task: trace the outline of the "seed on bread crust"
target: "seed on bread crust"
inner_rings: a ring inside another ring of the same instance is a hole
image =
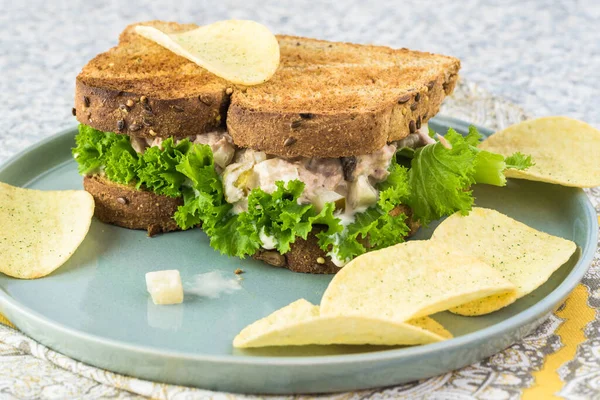
[[[411,98],[412,97],[411,94],[406,94],[402,96],[397,100],[398,104],[403,104],[409,101]]]
[[[148,100],[146,96],[141,96],[140,98],[140,102],[143,104],[147,104]]]
[[[150,135],[152,136],[156,136],[157,134],[154,130],[150,129],[149,132]]]
[[[126,102],[126,105],[131,108],[132,107],[136,104],[135,103],[132,99],[128,99]]]
[[[161,232],[162,231],[159,225],[155,224],[152,224],[147,227],[147,235],[148,237],[152,237]]]
[[[421,122],[421,117],[420,115],[417,119],[416,124],[416,129],[420,129],[421,128],[422,120]]]
[[[198,96],[199,101],[206,105],[207,106],[211,106],[213,103],[212,99],[209,95],[205,94],[202,94]]]
[[[175,105],[171,106],[172,109],[177,112],[184,112],[184,111],[183,107]]]
[[[254,258],[265,262],[273,266],[282,267],[286,265],[286,260],[285,256],[276,251],[260,251],[253,255]]]
[[[126,113],[131,109],[125,104],[120,104],[119,107],[120,110],[125,112]]]
[[[453,74],[449,75],[445,81],[444,83],[443,81],[442,87],[445,93],[448,94],[448,90],[450,89],[452,83],[455,79],[456,78],[456,74]]]
[[[416,102],[412,104],[411,103],[410,109],[411,111],[415,111],[416,110],[418,106]]]
[[[415,95],[415,102],[419,102],[421,95],[422,94],[418,93]]]
[[[141,125],[136,123],[132,123],[131,125],[130,123],[129,129],[131,132],[135,132],[141,129],[142,127]]]
[[[150,105],[146,102],[147,103],[142,103],[142,105],[144,109],[144,111],[148,112],[152,114],[152,109]]]
[[[290,146],[296,143],[297,139],[293,137],[287,137],[284,142],[284,146]]]
[[[433,88],[436,82],[437,81],[434,80],[430,81],[427,85],[427,87],[430,92]]]
[[[411,134],[416,132],[416,124],[414,120],[411,120],[409,124],[409,130]]]
[[[117,200],[117,202],[123,205],[127,205],[128,203],[127,199],[123,197],[118,197]]]
[[[233,89],[231,87],[227,87],[229,88],[226,88],[225,92],[227,95],[231,95],[233,93]]]
[[[84,97],[84,103],[85,107],[89,107],[90,105],[90,101],[89,97],[85,96]]]
[[[310,113],[299,113],[299,116],[303,119],[312,119],[314,116],[314,114]]]
[[[291,127],[292,129],[296,129],[300,127],[302,124],[302,120],[296,120],[291,123]]]
[[[74,106],[71,111],[72,111],[72,115],[75,116],[76,116],[76,109]]]
[[[122,119],[121,119],[117,121],[117,130],[119,131],[123,131],[125,127],[125,121]]]

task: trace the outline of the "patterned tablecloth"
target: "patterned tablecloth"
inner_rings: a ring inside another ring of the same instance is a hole
[[[597,252],[591,267],[582,282],[559,309],[532,334],[504,351],[481,362],[447,374],[395,387],[324,396],[268,397],[275,399],[293,398],[300,399],[321,398],[344,399],[517,399],[549,399],[554,395],[572,399],[600,398],[600,319],[595,312],[600,306],[600,252]],[[12,328],[10,322],[0,318],[0,361],[0,398],[83,399],[111,398],[118,399],[141,399],[149,397],[159,399],[256,399],[256,396],[242,396],[150,382],[120,375],[83,364],[51,350]],[[441,113],[495,129],[499,129],[528,117],[520,108],[506,101],[494,97],[477,86],[462,81],[452,97],[445,102]],[[586,191],[600,215],[600,187]]]

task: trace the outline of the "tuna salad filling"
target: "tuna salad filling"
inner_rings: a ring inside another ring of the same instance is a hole
[[[82,175],[101,175],[107,180],[164,196],[182,198],[183,203],[172,217],[183,230],[200,225],[209,238],[212,247],[225,255],[243,257],[265,250],[274,250],[281,254],[287,253],[298,238],[307,239],[310,234],[335,265],[342,266],[360,254],[402,242],[412,230],[413,222],[423,225],[456,212],[467,213],[473,205],[472,184],[481,183],[503,186],[506,181],[503,172],[506,168],[524,169],[531,165],[530,158],[517,153],[508,158],[476,148],[481,136],[473,127],[464,137],[452,129],[443,137],[437,136],[425,126],[399,141],[388,143],[374,153],[340,158],[302,158],[284,159],[253,150],[237,148],[226,131],[214,132],[183,139],[144,139],[100,131],[85,125],[80,125],[73,154]]]
[[[304,189],[298,201],[301,204],[311,204],[320,212],[327,203],[334,203],[337,210],[342,212],[348,217],[365,210],[377,202],[379,192],[377,184],[386,180],[389,174],[390,163],[398,148],[407,148],[414,149],[435,141],[429,137],[427,124],[424,124],[418,132],[410,135],[400,141],[387,144],[374,153],[342,158],[314,158],[298,157],[291,159],[285,159],[256,150],[239,148],[233,144],[231,136],[225,131],[217,131],[186,138],[192,143],[209,145],[212,151],[216,170],[220,176],[226,201],[233,205],[234,214],[248,210],[248,196],[254,189],[258,188],[271,195],[277,188],[276,182],[286,182],[298,180],[304,184]],[[150,139],[130,137],[132,149],[141,154],[149,148],[156,147],[162,150],[163,138]]]

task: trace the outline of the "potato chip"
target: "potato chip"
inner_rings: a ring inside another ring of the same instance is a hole
[[[233,343],[234,347],[240,348],[315,344],[319,345],[338,344],[406,345],[425,344],[439,341],[453,337],[443,327],[431,318],[422,318],[404,323],[399,323],[373,317],[359,317],[355,316],[345,317],[321,317],[319,313],[319,306],[314,305],[303,299],[300,299],[262,319],[257,321],[243,329],[235,338]]]
[[[142,36],[153,41],[178,55],[186,58],[216,75],[233,83],[247,85],[255,85],[265,82],[271,78],[279,66],[280,58],[279,44],[276,38],[265,26],[253,21],[243,20],[225,20],[184,32],[167,34],[153,27],[140,25],[136,27],[136,32]]]
[[[535,165],[523,171],[511,169],[504,171],[507,177],[545,182],[580,188],[600,186],[600,131],[583,122],[565,117],[545,117],[519,123],[494,134],[480,144],[480,148],[507,156],[515,152],[519,152],[531,156]]]
[[[494,268],[517,286],[515,298],[510,297],[496,296],[465,304],[449,310],[462,315],[482,315],[499,309],[530,293],[545,283],[552,274],[569,259],[576,250],[576,246],[574,242],[538,231],[497,211],[484,208],[473,208],[468,216],[463,216],[457,213],[449,217],[438,226],[432,237],[433,241],[460,243],[462,250],[480,259]]]
[[[92,196],[84,191],[41,191],[20,188],[0,183],[0,264],[0,272],[13,277],[24,279],[32,279],[46,276],[64,264],[75,251],[84,239],[89,229],[94,211],[94,201]]]
[[[485,297],[513,292],[516,286],[502,277],[500,273],[475,257],[461,253],[444,243],[428,241],[410,241],[359,256],[345,266],[333,279],[324,293],[321,303],[321,316],[375,316],[387,320],[401,322],[428,315]],[[458,245],[459,241],[451,241]]]

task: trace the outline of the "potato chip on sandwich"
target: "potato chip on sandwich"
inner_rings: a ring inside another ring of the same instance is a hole
[[[271,78],[279,66],[280,58],[279,44],[276,38],[265,26],[253,21],[245,20],[225,20],[184,32],[170,33],[163,32],[155,27],[140,25],[136,26],[136,33],[164,47],[178,55],[186,58],[216,75],[233,83],[245,85],[255,85],[265,82]]]

